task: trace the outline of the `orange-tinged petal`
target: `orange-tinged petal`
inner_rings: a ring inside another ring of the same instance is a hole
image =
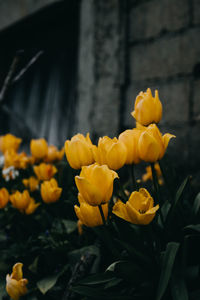
[[[128,214],[127,211],[126,205],[120,200],[119,200],[114,204],[112,212],[119,217],[129,222],[131,222],[131,219]]]
[[[113,170],[117,170],[124,166],[125,162],[126,162],[127,152],[126,148],[122,142],[117,141],[112,145],[110,149],[107,153],[107,156],[106,156],[108,164],[108,167]]]

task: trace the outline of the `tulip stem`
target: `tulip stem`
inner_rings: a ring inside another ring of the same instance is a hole
[[[160,202],[159,186],[157,176],[155,169],[154,163],[151,163],[151,167],[153,182],[155,192],[156,204],[157,204],[161,205],[160,204],[161,200]],[[162,224],[164,224],[164,218],[162,213],[161,206],[159,210]]]
[[[102,207],[103,206],[99,205],[98,206],[102,219],[104,227],[105,225],[106,227],[106,222],[105,218]]]
[[[135,167],[134,169],[135,165],[133,163],[131,166],[130,164],[130,168],[132,183],[132,190],[134,191],[138,189],[137,184],[135,177],[135,171],[134,173]]]

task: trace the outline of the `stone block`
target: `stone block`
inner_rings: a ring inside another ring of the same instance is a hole
[[[193,116],[194,120],[199,121],[200,121],[200,79],[199,79],[194,82],[194,90],[193,107]]]
[[[149,2],[141,3],[141,5],[133,6],[130,12],[130,40],[133,41],[138,40],[142,40],[157,36],[163,31],[176,31],[181,29],[187,27],[189,20],[189,5],[187,0],[155,0]]]
[[[164,78],[178,75],[191,74],[195,65],[199,61],[200,57],[200,45],[198,37],[200,35],[200,31],[199,27],[194,29],[191,29],[178,36],[168,37],[164,37],[150,43],[146,43],[138,45],[132,46],[130,49],[130,76],[133,81],[138,80],[146,80],[154,78]]]
[[[145,91],[149,86],[151,89],[154,96],[155,89],[158,89],[160,99],[163,105],[163,116],[160,124],[171,124],[176,125],[186,123],[188,122],[189,110],[189,81],[185,80],[181,80],[168,83],[160,83],[155,84],[147,85],[143,83],[132,83],[127,92],[127,97],[125,110],[124,115],[124,127],[133,127],[135,123],[133,118],[130,113],[134,110],[134,105],[135,99],[137,95],[140,91]]]
[[[192,3],[193,1],[193,6],[192,4],[193,10],[193,22],[195,25],[199,25],[200,23],[200,1],[198,0],[193,0]]]

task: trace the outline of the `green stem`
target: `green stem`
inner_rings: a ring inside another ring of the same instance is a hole
[[[171,186],[167,177],[166,174],[165,170],[161,161],[159,161],[159,164],[162,174],[163,177],[166,185],[171,197],[171,201],[173,202],[174,198],[174,193],[172,189],[171,190]]]
[[[164,219],[161,208],[161,201],[159,191],[159,186],[157,177],[155,169],[154,163],[151,163],[151,167],[153,182],[155,192],[155,196],[156,204],[159,204],[160,205],[160,209],[159,210],[162,223],[164,226]]]
[[[124,203],[126,203],[128,199],[128,198],[124,191],[123,186],[122,186],[120,181],[118,181],[119,185],[119,189],[120,191],[119,196]]]
[[[102,207],[103,206],[99,205],[98,206],[101,216],[103,223],[104,226],[106,226],[106,222],[105,218]]]
[[[132,184],[132,189],[133,191],[138,190],[137,183],[135,177],[135,172],[134,171],[135,167],[134,169],[135,165],[133,163],[131,166],[130,164],[130,169]]]

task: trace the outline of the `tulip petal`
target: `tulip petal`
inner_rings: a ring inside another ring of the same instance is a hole
[[[129,222],[131,222],[131,218],[129,216],[127,212],[126,204],[125,204],[120,200],[118,200],[114,205],[112,210],[113,214],[114,214],[123,219]]]

